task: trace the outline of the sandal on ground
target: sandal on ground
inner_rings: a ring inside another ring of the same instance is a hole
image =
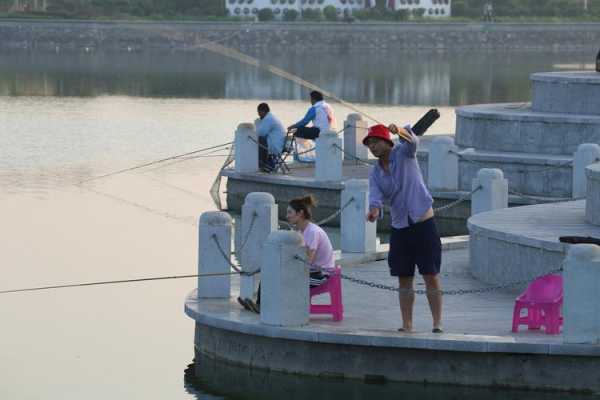
[[[443,330],[440,328],[433,328],[432,331],[432,333],[443,333]]]
[[[246,310],[249,311],[253,311],[248,304],[246,299],[242,299],[241,297],[238,297],[237,300],[240,305]]]
[[[249,299],[245,299],[245,302],[248,306],[250,310],[251,311],[255,313],[260,314],[260,305],[254,302],[253,300]]]
[[[413,331],[411,330],[407,330],[404,328],[398,328],[398,332],[405,333],[413,333]]]

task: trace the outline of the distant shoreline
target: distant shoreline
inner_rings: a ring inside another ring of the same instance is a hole
[[[201,44],[207,41],[215,41],[238,49],[256,51],[292,49],[297,52],[332,51],[350,52],[370,51],[435,50],[439,51],[476,50],[575,51],[597,51],[600,40],[600,22],[556,23],[478,23],[440,22],[396,23],[374,22],[337,23],[319,22],[276,22],[260,23],[192,21],[155,21],[16,19],[0,19],[0,50],[95,51],[99,50],[122,51],[139,51],[156,49],[186,50],[191,51],[201,48]]]

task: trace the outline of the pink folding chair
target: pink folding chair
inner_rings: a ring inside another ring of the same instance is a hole
[[[546,275],[537,279],[529,285],[525,291],[516,298],[513,315],[513,319],[512,332],[518,332],[519,325],[527,325],[529,330],[535,330],[544,327],[546,334],[559,334],[563,319],[561,316],[561,309],[563,301],[563,280],[561,275]],[[521,311],[524,309],[528,310],[525,316],[521,316]]]
[[[330,274],[328,278],[325,282],[318,286],[310,289],[310,314],[332,314],[334,322],[343,320],[342,286],[341,283],[341,269],[338,265]],[[330,298],[330,304],[312,304],[312,297],[324,293],[328,293]]]

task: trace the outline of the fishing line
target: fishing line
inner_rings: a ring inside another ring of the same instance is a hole
[[[39,291],[54,289],[79,287],[104,285],[126,283],[132,283],[149,281],[168,280],[202,277],[203,277],[234,275],[239,273],[233,271],[231,272],[215,273],[182,275],[166,276],[142,278],[118,280],[81,283],[57,285],[46,286],[27,288],[4,290],[0,291],[0,294]]]
[[[330,98],[350,109],[377,123],[381,123],[379,120],[365,112],[359,108],[328,91],[300,77],[273,65],[267,63],[236,50],[222,45],[213,41],[206,41],[192,47],[192,49],[197,48],[202,48],[224,56],[267,71],[308,89],[320,91],[325,97]]]
[[[185,153],[145,163],[116,171],[86,179],[77,183],[79,185],[92,181],[109,177],[131,171],[146,167],[157,164],[187,156],[203,152],[209,150],[220,148],[227,146],[234,142],[228,142],[222,144]]]

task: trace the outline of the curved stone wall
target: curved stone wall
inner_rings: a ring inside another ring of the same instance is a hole
[[[459,161],[459,190],[470,191],[473,179],[481,168],[497,168],[502,170],[509,183],[509,190],[527,195],[560,198],[571,198],[573,184],[572,157],[566,156],[558,156],[472,151],[464,151]]]
[[[600,163],[596,163],[586,168],[587,184],[586,216],[586,220],[590,223],[596,225],[600,225]]]
[[[456,110],[457,119],[456,130],[456,145],[463,147],[472,147],[479,150],[507,152],[534,153],[571,155],[576,151],[579,144],[586,143],[600,143],[600,116],[584,115],[551,114],[534,112],[526,102],[522,104],[506,104],[480,105],[461,107]]]
[[[569,245],[559,242],[560,236],[583,236],[600,237],[600,227],[588,224],[585,219],[585,200],[536,205],[504,209],[481,213],[471,217],[468,222],[470,234],[470,253],[471,271],[475,278],[490,284],[499,285],[517,281],[529,281],[536,277],[560,268]]]
[[[575,71],[572,72],[536,73],[531,75],[533,100],[532,98],[532,110],[540,112],[596,115],[600,115],[600,74],[592,71]]]

